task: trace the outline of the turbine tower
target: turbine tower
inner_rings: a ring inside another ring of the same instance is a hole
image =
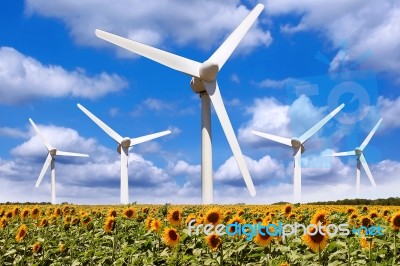
[[[52,204],[56,204],[56,192],[55,185],[56,181],[55,168],[55,160],[56,156],[62,156],[85,157],[89,157],[89,155],[85,154],[76,153],[60,151],[50,145],[31,118],[28,119],[48,151],[48,154],[45,162],[37,180],[35,187],[38,188],[49,166],[51,166],[51,202]]]
[[[363,151],[370,141],[372,137],[378,128],[382,121],[382,117],[376,124],[362,143],[361,146],[355,148],[355,150],[351,151],[335,153],[330,156],[347,156],[356,155],[357,157],[357,163],[356,180],[357,196],[361,195],[360,194],[360,183],[361,167],[362,165],[371,183],[376,188],[376,184],[373,177],[365,158]]]
[[[252,25],[256,20],[264,8],[263,4],[258,4],[209,59],[202,63],[195,61],[128,39],[97,29],[95,32],[98,37],[128,50],[183,73],[190,75],[192,78],[190,83],[192,90],[200,95],[202,111],[201,120],[201,135],[202,145],[201,154],[202,204],[213,204],[213,183],[212,160],[211,125],[211,119],[210,100],[211,100],[218,118],[243,177],[251,196],[255,196],[256,192],[249,172],[246,165],[239,145],[234,132],[223,102],[216,78],[218,73]]]
[[[334,110],[315,125],[299,137],[287,138],[273,135],[257,131],[250,132],[256,135],[279,143],[284,144],[293,148],[294,164],[294,176],[293,180],[294,186],[294,203],[301,203],[301,155],[305,150],[304,143],[318,131],[330,120],[346,105],[342,104]]]
[[[120,165],[121,172],[120,195],[120,202],[123,204],[129,204],[129,196],[128,173],[128,164],[129,148],[135,145],[149,141],[169,134],[172,132],[169,130],[147,135],[141,137],[133,138],[126,137],[124,138],[117,133],[103,122],[84,107],[78,103],[77,105],[79,109],[80,109],[107,134],[118,143],[117,151],[120,155],[121,167]]]

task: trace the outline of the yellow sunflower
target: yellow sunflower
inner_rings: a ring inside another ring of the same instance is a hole
[[[60,253],[64,253],[67,249],[67,248],[65,244],[61,243],[61,245],[60,243],[58,248],[60,252]]]
[[[206,213],[204,222],[207,224],[213,224],[215,226],[220,222],[222,218],[221,215],[220,210],[218,208],[215,208],[211,209]]]
[[[117,215],[117,213],[115,209],[112,208],[108,210],[107,217],[116,217]]]
[[[182,215],[180,210],[176,208],[177,209],[173,209],[168,213],[168,217],[167,218],[170,223],[175,226],[179,226],[182,218]]]
[[[165,228],[163,238],[165,242],[168,246],[172,247],[176,246],[179,242],[180,241],[180,237],[176,229],[172,228]]]
[[[48,220],[45,218],[43,218],[39,223],[38,225],[41,227],[46,227],[48,224]]]
[[[135,210],[132,208],[128,208],[123,211],[123,216],[128,219],[134,218],[133,217],[135,214]]]
[[[92,218],[90,216],[86,215],[87,216],[83,216],[81,220],[81,222],[82,226],[86,227],[91,221],[92,223]]]
[[[0,228],[5,228],[7,226],[8,222],[6,218],[4,217],[3,216],[0,220]]]
[[[237,215],[235,216],[228,221],[228,225],[231,224],[235,224],[235,223],[239,224],[243,224],[246,222],[239,216]],[[229,229],[228,229],[230,233],[232,233],[236,230],[235,227],[230,226]],[[235,235],[237,235],[236,233]]]
[[[360,240],[360,245],[362,249],[369,249],[371,244],[371,249],[375,247],[375,243],[374,245],[373,240],[372,238],[361,237]]]
[[[26,219],[29,215],[29,210],[30,209],[26,208],[21,212],[21,217],[22,219]]]
[[[17,217],[20,213],[20,209],[17,207],[15,207],[12,212],[13,217]]]
[[[328,213],[325,211],[317,211],[312,218],[310,222],[310,224],[313,224],[318,225],[318,222],[322,223],[320,224],[323,225],[328,225],[329,223],[327,219],[328,219]]]
[[[259,231],[265,235],[260,234],[260,232],[257,232],[257,234],[254,238],[254,242],[259,245],[262,246],[266,246],[270,244],[273,239],[273,237],[267,232],[266,227],[262,227]],[[271,226],[270,229],[271,231]],[[265,224],[263,225],[265,226]],[[272,231],[271,233],[273,233]]]
[[[368,227],[373,224],[373,222],[369,217],[365,216],[360,218],[360,222],[362,226]]]
[[[193,223],[197,224],[197,220],[195,215],[192,214],[188,215],[188,216],[185,221],[185,224],[188,225],[189,225],[189,222],[193,220],[195,220],[195,222]]]
[[[33,209],[31,213],[31,218],[33,219],[37,219],[40,213],[39,209],[37,207],[33,208]]]
[[[214,251],[216,251],[221,244],[222,244],[222,240],[221,239],[218,235],[214,233],[215,234],[208,235],[210,236],[205,237],[207,245]]]
[[[283,214],[286,216],[287,216],[291,213],[292,209],[292,206],[288,204],[289,205],[285,205],[283,210]]]
[[[145,221],[145,226],[147,230],[150,230],[151,228],[151,224],[154,218],[152,217],[148,217]]]
[[[315,252],[322,251],[327,245],[329,236],[325,230],[326,229],[321,229],[322,233],[324,233],[324,235],[319,232],[321,230],[314,228],[316,227],[313,227],[309,229],[309,230],[311,234],[314,234],[317,229],[317,231],[315,235],[309,235],[308,232],[302,237],[303,240],[309,248]]]
[[[370,218],[373,219],[379,216],[378,215],[375,211],[372,211],[369,215]]]
[[[21,242],[24,239],[28,232],[27,226],[24,224],[22,224],[19,228],[17,232],[16,239],[17,242]]]
[[[107,233],[109,233],[114,230],[115,226],[115,218],[113,216],[109,216],[108,218],[107,216],[107,219],[104,224],[104,231]]]
[[[151,227],[150,227],[152,231],[159,232],[159,231],[161,228],[162,224],[160,220],[158,219],[153,219],[151,223]]]
[[[40,243],[39,242],[35,242],[35,243],[32,247],[32,252],[35,254],[39,253],[42,249],[42,247]]]
[[[390,221],[392,227],[396,230],[400,230],[400,212],[395,213],[391,218]]]

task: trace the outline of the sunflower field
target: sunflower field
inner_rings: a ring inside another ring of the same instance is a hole
[[[358,206],[264,205],[253,206],[247,205],[214,205],[210,206],[190,205],[143,205],[93,206],[71,205],[0,205],[0,265],[308,265],[400,265],[400,257],[398,249],[400,238],[400,207]],[[276,224],[280,223],[289,224],[297,223],[326,225],[331,224],[349,224],[350,235],[298,234],[284,237],[258,233],[249,240],[243,235],[193,234],[188,232],[188,225],[191,220],[193,225],[220,224]],[[369,236],[362,233],[356,234],[350,230],[362,226],[379,226],[383,229],[383,235]]]

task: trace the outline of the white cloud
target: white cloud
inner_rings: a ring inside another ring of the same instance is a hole
[[[364,61],[365,66],[374,69],[396,73],[400,67],[400,54],[398,48],[400,44],[400,6],[398,1],[392,0],[375,1],[349,0],[330,1],[310,0],[306,1],[288,0],[280,1],[266,0],[266,9],[270,15],[280,15],[291,14],[300,15],[300,21],[294,25],[286,24],[281,26],[282,31],[294,33],[299,31],[314,30],[319,30],[330,40],[334,48],[339,50],[337,55],[331,63],[331,70],[337,70],[340,66],[340,60],[344,63],[350,60],[357,62],[366,58],[360,59],[367,53],[371,53],[371,56]]]
[[[68,71],[60,66],[54,65],[44,65],[36,59],[25,55],[10,47],[0,47],[0,104],[15,104],[41,97],[66,97],[70,96],[94,99],[106,95],[107,93],[119,91],[128,85],[122,78],[115,74],[102,73],[89,77],[81,70]]]
[[[191,44],[206,50],[219,46],[232,30],[237,27],[250,11],[237,0],[221,1],[210,1],[205,4],[202,0],[188,1],[141,1],[137,0],[131,1],[121,1],[111,6],[107,0],[100,0],[95,3],[82,1],[72,1],[66,0],[55,3],[41,0],[37,1],[27,0],[26,5],[26,13],[30,15],[37,14],[62,20],[67,26],[74,41],[82,45],[98,46],[107,45],[104,41],[97,38],[94,33],[96,28],[106,30],[122,36],[134,39],[147,44],[161,47],[175,45],[181,46]],[[257,23],[245,37],[240,45],[242,51],[247,52],[258,46],[268,46],[272,40],[270,33],[264,30]]]
[[[4,127],[0,127],[0,136],[4,136],[14,138],[26,138],[30,136],[25,132],[17,128]]]

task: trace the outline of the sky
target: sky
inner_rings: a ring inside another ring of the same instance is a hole
[[[190,89],[190,77],[106,42],[94,35],[97,28],[201,62],[207,60],[259,1],[244,1],[122,0],[112,5],[107,0],[85,1],[5,0],[0,11],[0,202],[35,202],[50,201],[50,171],[46,174],[39,188],[34,187],[48,152],[27,119],[33,119],[53,147],[61,150],[90,154],[89,158],[56,158],[56,183],[57,201],[84,204],[114,204],[119,202],[120,163],[116,143],[76,107],[80,103],[120,134],[131,138],[170,129],[170,135],[132,147],[129,157],[129,193],[131,202],[146,203],[201,203],[200,98]],[[345,108],[306,143],[302,163],[302,202],[335,200],[356,197],[356,158],[322,156],[333,152],[350,151],[359,146],[380,118],[384,120],[363,153],[378,186],[374,188],[361,170],[361,198],[377,198],[398,197],[400,162],[398,138],[400,131],[400,78],[400,5],[397,1],[329,0],[264,0],[265,9],[218,75],[219,87],[257,192],[256,197],[250,197],[217,117],[212,110],[213,167],[214,175],[214,202],[220,204],[266,204],[293,199],[293,150],[249,133],[254,130],[290,138],[299,136],[342,103],[346,104]]]

